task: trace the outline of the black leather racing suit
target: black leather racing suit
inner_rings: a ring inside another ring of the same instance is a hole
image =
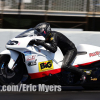
[[[82,75],[83,71],[82,71],[79,69],[73,66],[71,66],[71,64],[75,57],[77,53],[77,50],[75,46],[72,41],[70,41],[67,37],[60,33],[55,31],[51,31],[50,36],[49,34],[49,38],[45,39],[47,40],[41,44],[43,46],[50,51],[54,53],[57,51],[57,46],[60,48],[64,56],[62,67],[63,68],[64,68],[68,71],[70,71],[76,74],[81,75]],[[52,44],[51,45],[47,45],[45,42]]]

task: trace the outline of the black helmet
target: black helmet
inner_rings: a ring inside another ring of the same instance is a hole
[[[45,23],[39,23],[39,24],[35,26],[35,28],[40,34],[46,38],[48,37],[51,31],[51,28],[49,23],[43,22]]]

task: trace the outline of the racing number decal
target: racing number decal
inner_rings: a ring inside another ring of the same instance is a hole
[[[53,65],[52,60],[47,61],[41,62],[38,63],[39,67],[39,72],[50,70],[54,69],[53,68]]]

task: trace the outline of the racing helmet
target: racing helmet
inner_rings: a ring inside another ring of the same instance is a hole
[[[49,35],[51,31],[51,28],[49,23],[43,22],[45,23],[39,23],[39,24],[35,26],[35,28],[43,37],[47,38]]]

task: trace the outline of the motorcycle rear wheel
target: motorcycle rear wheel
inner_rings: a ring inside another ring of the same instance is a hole
[[[11,84],[15,85],[13,84],[18,84],[21,80],[23,76],[23,69],[21,65],[21,63],[19,63],[16,67],[14,71],[10,70],[8,67],[9,59],[10,61],[10,56],[8,55],[1,55],[0,58],[0,84],[3,85],[13,85]]]

